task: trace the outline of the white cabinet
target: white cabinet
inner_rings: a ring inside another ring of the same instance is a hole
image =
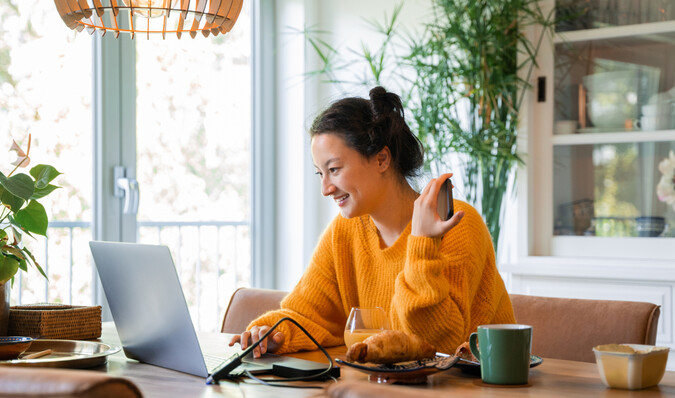
[[[501,271],[507,273],[511,292],[550,296],[648,301],[663,305],[658,337],[660,343],[674,346],[672,322],[674,310],[672,290],[675,286],[675,205],[669,205],[658,196],[657,187],[663,176],[658,166],[675,148],[675,1],[606,0],[602,1],[553,0],[541,2],[545,9],[554,8],[568,19],[558,24],[554,38],[543,41],[533,82],[535,87],[522,114],[520,143],[525,163],[518,176],[518,261],[501,266]],[[666,176],[675,190],[674,176]]]

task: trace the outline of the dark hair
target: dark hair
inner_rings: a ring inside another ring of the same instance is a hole
[[[423,149],[420,141],[411,131],[404,119],[404,111],[400,97],[378,86],[370,90],[369,96],[371,100],[355,97],[350,97],[338,100],[332,104],[315,119],[310,129],[310,137],[326,133],[336,134],[343,138],[348,146],[368,158],[376,154],[386,146],[390,149],[393,166],[405,177],[411,177],[416,175],[418,170],[423,164]]]

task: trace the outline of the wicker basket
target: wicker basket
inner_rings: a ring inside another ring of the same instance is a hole
[[[53,304],[34,304],[30,305],[14,306],[10,308],[8,335],[21,336],[27,336],[46,339],[93,339],[101,337],[101,306],[76,306]]]

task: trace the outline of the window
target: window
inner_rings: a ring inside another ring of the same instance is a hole
[[[126,240],[170,246],[195,325],[202,330],[218,330],[231,293],[238,287],[251,285],[251,35],[250,3],[245,3],[234,29],[228,35],[207,38],[141,37],[126,41],[74,32],[65,26],[52,2],[33,0],[0,0],[0,146],[9,149],[13,137],[25,148],[28,134],[32,134],[31,164],[48,163],[64,173],[54,182],[63,187],[42,200],[50,215],[48,238],[29,242],[39,262],[50,273],[48,282],[35,270],[20,274],[12,292],[12,304],[53,302],[89,305],[99,301],[88,243],[91,239]],[[140,203],[137,214],[122,214],[122,198],[112,197],[112,167],[122,165],[140,182]],[[10,165],[2,158],[2,172]],[[112,229],[110,224],[127,222]],[[127,234],[128,225],[135,234]]]
[[[136,177],[141,188],[140,203],[137,216],[137,241],[141,243],[165,244],[171,249],[193,319],[198,329],[218,330],[231,295],[239,286],[250,286],[251,268],[250,204],[251,158],[251,46],[249,6],[245,3],[234,30],[227,34],[206,39],[202,37],[177,39],[171,35],[164,40],[136,39]]]
[[[32,134],[31,163],[25,172],[35,165],[42,163],[51,164],[63,173],[54,182],[62,188],[41,200],[48,212],[50,221],[49,239],[27,237],[25,241],[49,276],[49,283],[33,268],[28,273],[18,272],[11,298],[13,304],[43,302],[88,303],[92,301],[92,274],[87,243],[91,239],[92,191],[91,153],[92,143],[91,130],[92,122],[91,101],[92,85],[91,38],[87,35],[79,35],[64,27],[52,2],[33,0],[0,1],[0,146],[5,154],[14,138],[24,150],[28,141],[28,134]],[[1,168],[7,174],[10,160],[3,154]]]

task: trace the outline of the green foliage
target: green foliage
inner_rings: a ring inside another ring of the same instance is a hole
[[[463,178],[467,200],[479,208],[491,233],[496,251],[503,217],[503,200],[510,184],[515,182],[516,165],[523,161],[517,151],[519,112],[544,34],[553,26],[552,13],[545,17],[536,0],[434,0],[434,19],[426,25],[425,35],[412,43],[411,50],[407,60],[417,73],[408,105],[414,119],[419,137],[426,149],[426,163],[428,170],[438,172],[451,169],[449,153],[453,152],[463,159]],[[524,28],[534,24],[544,28],[536,43],[532,43],[524,34]]]
[[[389,20],[385,15],[385,24],[370,24],[384,39],[380,48],[373,52],[364,46],[359,54],[371,74],[370,79],[360,79],[361,83],[368,86],[381,84],[387,87],[399,85],[408,115],[413,115],[410,124],[425,148],[425,171],[434,174],[450,171],[463,180],[467,200],[481,211],[492,237],[496,251],[503,214],[503,200],[510,183],[514,183],[516,166],[522,160],[517,151],[518,116],[543,36],[553,28],[553,14],[544,15],[537,0],[432,0],[433,18],[424,24],[424,33],[417,37],[407,37],[405,55],[397,55],[391,48],[401,6],[396,6]],[[319,73],[345,69],[350,65],[328,66],[338,52],[327,44],[323,45],[311,34],[305,35],[326,65]],[[536,42],[532,42],[524,35],[524,28],[536,24],[543,29]],[[384,78],[386,65],[395,65],[400,71]],[[461,160],[462,171],[453,170],[453,157]],[[331,82],[340,82],[332,77]]]
[[[14,277],[18,269],[26,271],[30,264],[34,265],[46,279],[46,274],[37,262],[32,254],[23,244],[23,235],[36,234],[46,236],[48,224],[48,217],[44,207],[37,200],[47,195],[58,187],[49,183],[62,173],[51,166],[41,164],[32,168],[29,175],[21,173],[13,174],[18,166],[7,175],[0,172],[0,200],[2,205],[0,209],[0,283],[4,283]]]

